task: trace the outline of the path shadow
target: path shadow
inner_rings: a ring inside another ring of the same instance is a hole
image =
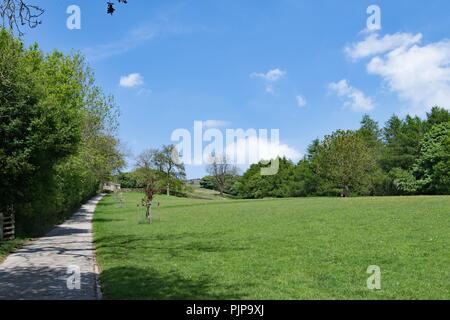
[[[91,300],[96,299],[96,275],[92,272],[81,270],[80,284],[81,284],[80,290],[75,289],[71,291],[67,286],[67,280],[70,275],[67,268],[55,267],[29,267],[25,268],[13,267],[15,268],[0,269],[0,300]]]
[[[58,226],[48,233],[46,237],[50,238],[52,237],[56,237],[67,236],[77,234],[90,234],[92,230],[85,229],[75,228],[67,226]]]
[[[50,255],[48,254],[62,255],[74,258],[90,258],[93,254],[94,250],[89,241],[87,241],[88,247],[81,247],[86,244],[86,241],[76,243],[72,242],[64,243],[63,242],[56,244],[48,243],[44,243],[38,246],[30,245],[21,248],[15,252],[15,256],[28,260],[32,259],[37,255]],[[68,245],[66,247],[62,247],[63,243],[64,244]]]

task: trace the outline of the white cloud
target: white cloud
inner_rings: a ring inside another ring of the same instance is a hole
[[[296,98],[297,106],[301,108],[306,106],[307,103],[305,98],[301,95],[297,95]]]
[[[287,72],[282,70],[278,68],[269,71],[265,73],[257,72],[250,74],[250,78],[255,79],[262,79],[265,83],[266,81],[265,88],[265,92],[270,94],[274,94],[275,93],[274,84],[283,78],[284,78],[287,73]]]
[[[450,41],[441,41],[443,42],[433,43],[426,46],[414,46],[410,48],[400,48],[391,52],[384,57],[375,57],[368,64],[367,69],[369,73],[381,76],[388,85],[390,90],[397,93],[402,100],[412,103],[412,111],[420,114],[432,107],[436,105],[450,109]]]
[[[282,70],[278,68],[271,70],[266,73],[258,73],[256,72],[251,74],[250,77],[253,78],[260,78],[266,81],[271,82],[276,82],[284,77],[287,73],[287,72]]]
[[[274,94],[275,93],[274,86],[271,84],[267,84],[265,87],[265,92],[270,94]]]
[[[228,121],[220,120],[205,120],[207,121],[203,121],[203,126],[206,128],[216,128],[225,127],[229,125],[230,124]]]
[[[133,73],[126,76],[122,76],[120,79],[120,86],[126,88],[131,88],[140,86],[144,84],[144,81],[142,76],[138,73]]]
[[[160,37],[184,34],[192,32],[189,28],[180,25],[175,21],[173,21],[167,17],[159,19],[153,23],[147,24],[129,31],[126,35],[107,43],[98,44],[83,50],[84,54],[88,57],[90,61],[97,61],[107,59],[114,56],[124,54],[147,43],[148,42]]]
[[[141,89],[136,93],[140,96],[144,95],[148,95],[152,94],[152,90],[151,89],[143,88]]]
[[[292,160],[298,160],[303,156],[297,150],[291,147],[286,144],[276,143],[268,139],[263,139],[256,136],[251,136],[244,139],[239,139],[227,146],[226,151],[227,156],[230,162],[237,164],[255,164],[262,160],[271,160],[280,157],[285,157]],[[243,158],[247,161],[242,161]]]
[[[408,47],[415,44],[419,43],[422,39],[422,34],[413,35],[408,33],[398,33],[391,35],[386,35],[380,39],[378,34],[374,33],[369,35],[362,41],[347,47],[344,50],[347,55],[354,60],[375,55],[384,53],[400,47]]]
[[[128,35],[123,38],[107,43],[99,44],[95,46],[87,48],[83,50],[86,56],[92,61],[98,61],[109,58],[113,56],[124,54],[133,49],[158,36],[157,31],[153,31],[149,30],[147,34],[146,34],[132,30]]]
[[[356,88],[351,86],[345,78],[343,80],[329,84],[329,90],[333,92],[338,96],[345,99],[344,105],[351,108],[354,111],[368,111],[372,110],[375,106],[374,102],[370,97],[366,97],[364,93],[360,90]]]
[[[389,90],[397,94],[399,98],[407,104],[409,113],[423,114],[435,105],[450,109],[450,39],[423,45],[419,43],[422,38],[421,34],[414,35],[410,34],[395,34],[386,36],[379,40],[378,49],[349,51],[351,56],[358,57],[367,57],[372,56],[367,65],[367,73],[380,76],[387,85]],[[372,40],[368,39],[354,45],[353,48],[362,48]],[[396,36],[398,41],[392,41]]]

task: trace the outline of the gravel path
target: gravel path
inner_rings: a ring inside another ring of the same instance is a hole
[[[73,217],[54,229],[46,236],[33,241],[7,258],[0,266],[0,299],[15,300],[19,299],[28,300],[92,300],[101,298],[101,293],[98,286],[98,271],[95,261],[95,254],[92,229],[92,220],[96,205],[101,200],[102,196],[97,196],[84,205]]]

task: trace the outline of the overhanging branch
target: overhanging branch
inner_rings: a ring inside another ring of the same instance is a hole
[[[21,37],[23,35],[22,28],[25,27],[34,28],[38,26],[42,22],[38,19],[44,14],[45,10],[38,6],[26,3],[24,0],[2,0],[0,7],[0,15],[2,22],[3,27],[9,27],[12,31],[16,31]]]

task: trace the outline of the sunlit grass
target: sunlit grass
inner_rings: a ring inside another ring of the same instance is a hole
[[[125,196],[126,206],[120,209],[113,197],[106,197],[98,206],[94,224],[98,260],[102,269],[101,282],[106,298],[157,299],[450,299],[450,197],[404,197],[331,199],[320,198],[267,200],[238,200],[210,201],[159,196],[161,207],[155,210],[155,216],[161,214],[161,221],[151,225],[138,223],[139,218],[136,206],[142,195],[128,192]],[[367,269],[371,264],[380,266],[382,273],[382,291],[367,290]]]

